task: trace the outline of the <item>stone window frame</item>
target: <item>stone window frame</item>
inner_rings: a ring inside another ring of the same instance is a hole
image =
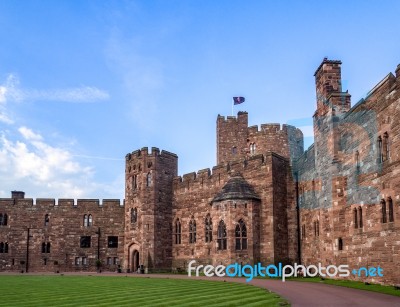
[[[8,216],[5,212],[4,214],[0,213],[0,226],[7,226],[8,218]]]
[[[136,174],[132,176],[132,190],[135,190],[133,191],[137,190],[137,176]]]
[[[382,137],[380,136],[379,135],[377,140],[378,154],[378,163],[382,163],[383,161],[383,146]]]
[[[108,236],[107,239],[107,247],[110,248],[118,248],[118,240],[119,240],[118,236]]]
[[[314,223],[314,235],[315,237],[319,237],[320,234],[319,229],[319,220],[315,220]]]
[[[388,132],[386,132],[383,134],[382,143],[382,161],[385,161],[389,160],[390,156],[389,136]]]
[[[235,227],[235,250],[247,250],[248,246],[247,233],[247,229],[246,224],[243,219],[239,219],[239,220]]]
[[[256,144],[257,143],[254,142],[250,143],[249,147],[250,155],[254,155],[256,152]]]
[[[353,216],[354,228],[357,229],[358,229],[358,210],[359,209],[355,208],[353,210]]]
[[[305,240],[306,236],[306,226],[307,225],[303,224],[301,230],[301,236],[302,240]]]
[[[138,218],[137,207],[133,208],[131,208],[131,222],[132,224],[136,223]]]
[[[50,253],[51,247],[51,243],[49,242],[42,242],[42,253]]]
[[[44,225],[46,228],[49,224],[50,220],[49,214],[45,214],[44,221]]]
[[[84,214],[83,219],[83,226],[85,227],[89,227],[93,226],[93,218],[92,214]]]
[[[196,243],[196,222],[194,218],[194,216],[192,216],[190,221],[189,224],[189,243],[192,244]]]
[[[393,201],[391,197],[390,196],[387,198],[388,206],[388,210],[389,220],[387,221],[391,222],[389,223],[394,222],[394,214]]]
[[[361,205],[358,209],[359,225],[358,225],[361,230],[363,227],[363,219],[362,208]]]
[[[8,253],[9,247],[9,246],[8,242],[0,242],[0,253]]]
[[[175,244],[181,244],[181,223],[178,217],[175,222],[175,230],[174,234],[175,240],[174,239]]]
[[[227,250],[227,231],[225,222],[222,220],[219,221],[217,232],[217,249],[220,250]]]
[[[338,239],[338,250],[341,251],[342,251],[344,246],[343,241],[343,240],[340,236]]]
[[[151,187],[152,185],[152,179],[151,172],[148,172],[146,175],[146,187]]]
[[[386,202],[383,198],[380,203],[381,205],[381,223],[387,223]]]
[[[91,246],[91,236],[81,236],[80,239],[80,248],[90,248]]]
[[[208,213],[205,219],[205,242],[208,243],[212,242],[212,228],[213,230],[212,223],[212,219],[210,214]]]

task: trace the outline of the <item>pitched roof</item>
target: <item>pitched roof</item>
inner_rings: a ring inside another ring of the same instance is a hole
[[[226,200],[250,200],[254,199],[256,200],[260,200],[260,197],[255,193],[253,187],[239,174],[234,176],[226,183],[222,189],[213,199],[211,203]]]

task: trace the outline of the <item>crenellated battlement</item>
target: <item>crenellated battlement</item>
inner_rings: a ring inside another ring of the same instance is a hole
[[[96,199],[69,199],[39,198],[35,199],[31,198],[22,198],[18,199],[12,198],[0,198],[0,205],[10,206],[27,207],[45,208],[54,207],[76,207],[85,206],[110,207],[124,207],[124,202],[118,199],[102,199],[104,200]]]
[[[154,157],[158,156],[167,157],[173,157],[177,158],[178,156],[175,154],[165,150],[162,150],[160,154],[160,149],[156,147],[151,147],[150,153],[148,147],[143,147],[143,148],[136,150],[131,153],[126,154],[126,161],[129,161],[134,158],[145,157]]]

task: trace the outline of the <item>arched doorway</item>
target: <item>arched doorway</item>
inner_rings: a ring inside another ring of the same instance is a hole
[[[139,251],[135,249],[133,252],[132,257],[132,263],[131,268],[132,266],[132,272],[137,272],[139,267]]]

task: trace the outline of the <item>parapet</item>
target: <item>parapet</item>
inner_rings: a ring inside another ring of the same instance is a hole
[[[152,157],[159,156],[168,156],[177,158],[179,157],[175,154],[165,150],[162,150],[160,154],[160,149],[156,147],[151,147],[151,151],[149,153],[148,147],[143,147],[143,148],[136,150],[131,153],[128,153],[126,156],[126,161],[130,161],[132,158],[146,156]]]
[[[76,207],[83,206],[87,204],[100,207],[106,206],[114,206],[123,207],[123,205],[119,199],[104,199],[101,201],[98,199],[77,199],[77,201],[74,199],[65,199],[43,198],[37,198],[36,200],[32,198],[15,199],[11,198],[1,198],[0,202],[5,202],[10,205],[21,206],[34,206],[38,208],[45,208],[61,206],[64,207]]]

